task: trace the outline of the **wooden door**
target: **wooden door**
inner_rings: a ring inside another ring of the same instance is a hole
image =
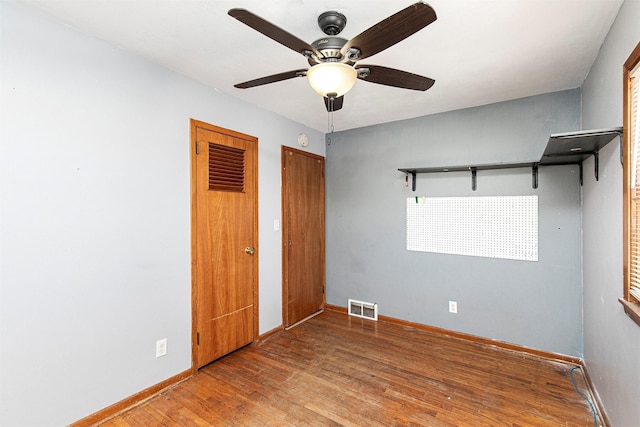
[[[285,327],[291,326],[323,308],[325,301],[325,228],[324,179],[324,157],[286,147],[282,147],[283,215],[283,314]]]
[[[193,145],[192,168],[192,232],[193,288],[192,293],[194,312],[193,330],[194,347],[193,354],[194,368],[198,368],[253,341],[257,330],[257,139],[252,137],[192,120],[191,128]]]

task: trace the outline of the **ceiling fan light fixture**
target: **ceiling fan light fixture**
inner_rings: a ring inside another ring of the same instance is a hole
[[[354,67],[343,63],[335,62],[326,62],[312,66],[307,72],[307,78],[310,85],[321,96],[326,97],[330,94],[334,97],[340,97],[347,93],[354,85],[358,74]]]

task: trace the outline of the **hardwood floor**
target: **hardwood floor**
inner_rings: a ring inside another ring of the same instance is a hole
[[[201,369],[199,374],[156,397],[102,424],[103,427],[124,426],[339,426],[593,426],[593,416],[589,405],[575,390],[570,377],[572,365],[446,336],[438,335],[389,323],[350,318],[346,314],[327,311],[290,330],[278,333],[252,346],[246,347]],[[588,391],[580,369],[573,371],[573,378],[582,392]]]

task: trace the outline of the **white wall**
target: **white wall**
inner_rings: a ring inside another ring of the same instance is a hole
[[[273,229],[273,219],[280,219],[280,146],[295,145],[298,133],[309,134],[309,151],[324,156],[323,134],[254,107],[55,22],[19,4],[1,0],[0,184],[1,424],[9,426],[65,425],[191,368],[190,205],[189,122],[191,118],[259,137],[259,240],[260,334],[281,326],[281,234]],[[168,356],[155,359],[155,340],[168,337]]]
[[[597,183],[591,173],[585,175],[585,184],[583,189],[584,255],[584,357],[586,365],[613,426],[627,426],[638,425],[638,399],[640,395],[640,372],[637,367],[640,356],[640,328],[625,315],[617,299],[622,296],[623,282],[622,189],[622,168],[619,158],[619,143],[617,139],[605,147],[600,154],[600,178]],[[622,66],[640,39],[640,0],[625,0],[615,21],[583,86],[583,129],[595,129],[622,126]],[[593,169],[593,159],[585,164],[585,172]]]

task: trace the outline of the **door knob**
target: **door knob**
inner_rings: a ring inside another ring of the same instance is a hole
[[[250,254],[248,255],[253,255],[255,252],[255,248],[253,247],[246,247],[245,249],[245,253]]]

